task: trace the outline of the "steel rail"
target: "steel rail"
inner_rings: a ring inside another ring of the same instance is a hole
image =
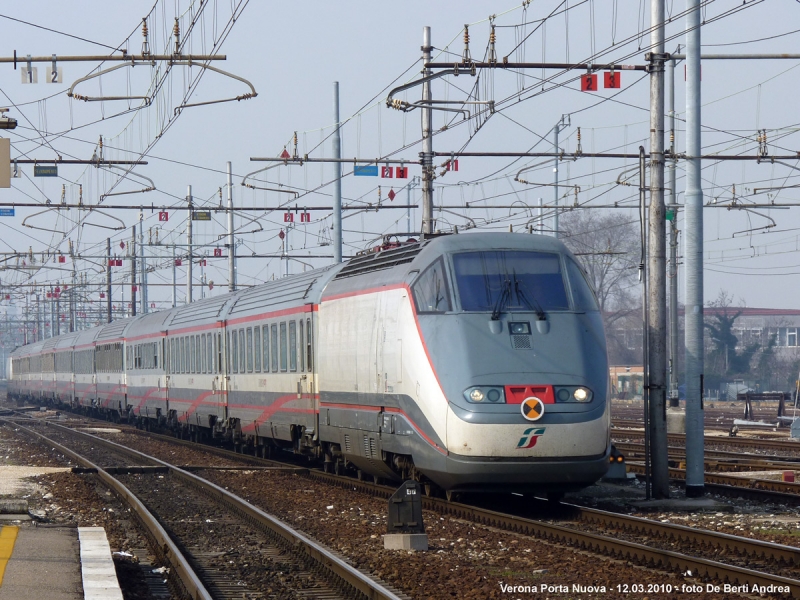
[[[706,487],[730,495],[748,495],[757,499],[763,499],[768,496],[777,501],[786,502],[800,502],[800,482],[787,482],[743,476],[733,476],[710,472],[704,472]],[[685,469],[669,467],[669,478],[676,481],[685,481]],[[640,476],[644,474],[643,464],[635,462],[626,462],[627,470]]]
[[[45,422],[46,426],[54,427],[74,435],[87,438],[96,444],[101,445],[145,463],[149,463],[167,468],[172,476],[207,496],[219,502],[250,523],[258,527],[274,540],[295,553],[301,548],[303,554],[322,567],[349,589],[371,600],[402,600],[402,596],[398,595],[366,575],[320,544],[293,529],[286,524],[232,493],[196,475],[169,463],[114,442],[91,434],[50,422]]]
[[[423,497],[424,508],[487,525],[566,544],[602,554],[638,561],[649,566],[656,565],[667,569],[690,570],[700,576],[704,575],[735,584],[788,586],[793,597],[800,597],[800,581],[671,551],[654,548],[645,545],[506,514],[482,508],[430,497]],[[564,504],[570,509],[578,512],[579,518],[588,522],[609,523],[633,532],[644,532],[665,538],[698,543],[757,558],[762,558],[794,565],[800,564],[800,548],[669,523],[663,523],[643,518],[617,514],[570,504]],[[304,470],[310,478],[388,498],[395,491],[391,487],[359,481],[314,470]],[[178,475],[182,472],[168,464],[110,441],[82,432],[75,432],[134,455],[168,466]],[[263,464],[266,460],[212,447],[213,453],[219,456]],[[187,446],[195,443],[155,434],[158,439]],[[232,494],[211,484],[222,499]],[[257,514],[246,512],[241,515],[249,519],[258,519]],[[203,480],[186,473],[194,481]],[[709,480],[710,488],[716,487],[715,482]],[[679,469],[670,469],[670,476]],[[145,432],[135,431],[140,435],[147,436]],[[272,463],[282,464],[277,461],[266,461]],[[210,448],[202,445],[203,450]]]
[[[700,529],[672,523],[665,523],[649,519],[605,511],[569,504],[561,504],[579,513],[579,518],[591,523],[610,524],[632,532],[652,534],[669,539],[676,539],[680,541],[697,542],[713,547],[756,558],[764,558],[787,564],[800,565],[800,548],[718,532]]]
[[[800,452],[800,442],[796,441],[752,438],[730,437],[710,436],[705,436],[705,444],[716,444],[730,446],[734,446],[738,449],[747,448],[780,450],[790,452]],[[670,443],[681,444],[685,442],[685,434],[668,434],[668,439]],[[630,433],[631,437],[642,437],[642,432],[612,431],[612,437]],[[706,429],[710,428],[706,425]]]
[[[800,597],[800,580],[774,575],[698,557],[693,557],[677,552],[650,547],[645,545],[516,516],[504,514],[491,510],[430,497],[423,497],[423,507],[433,511],[516,533],[576,547],[582,550],[632,561],[650,567],[660,567],[666,570],[690,571],[698,577],[706,576],[720,581],[735,584],[787,586],[793,597]],[[788,546],[784,551],[778,543],[772,547],[765,541],[759,550],[759,542],[745,538],[677,526],[672,535],[679,536],[696,534],[695,541],[718,538],[714,545],[719,546],[740,543],[745,547],[751,542],[750,549],[757,556],[786,556],[793,554]],[[388,497],[395,491],[391,488],[311,470],[310,477],[364,492]],[[665,531],[669,530],[667,524],[651,522]],[[578,507],[582,511],[592,510]]]
[[[704,453],[706,465],[711,465],[719,468],[761,470],[800,469],[800,464],[795,457],[785,456],[774,456],[751,454],[746,454],[717,450],[710,450],[706,449]],[[630,459],[632,455],[644,456],[644,444],[632,442],[614,442],[614,446]],[[685,458],[685,448],[678,446],[668,446],[668,455],[672,458],[676,457],[680,459]]]
[[[194,600],[213,600],[212,596],[205,587],[186,558],[155,517],[129,489],[104,470],[79,454],[40,433],[20,424],[19,420],[0,418],[0,422],[12,424],[32,436],[40,439],[86,468],[95,471],[102,482],[115,493],[122,501],[130,506],[145,529],[159,558],[171,566],[168,576],[173,584],[178,584]]]

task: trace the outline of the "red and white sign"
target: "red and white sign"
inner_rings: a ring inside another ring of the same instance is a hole
[[[158,215],[158,220],[161,222],[165,222],[169,221],[169,213],[165,211],[160,211]]]
[[[396,196],[396,193],[392,190],[394,189],[390,189],[389,193],[387,195],[390,201],[393,201]]]
[[[280,155],[280,158],[285,159],[289,159],[292,157],[291,156],[286,149],[287,148],[284,148]]]
[[[294,222],[294,216],[291,212],[288,212],[284,213],[284,222],[290,222],[288,223]]]
[[[175,266],[182,266],[182,259],[178,258],[175,261]]]
[[[586,74],[581,76],[581,91],[592,92],[598,91],[597,82],[597,74]]]
[[[449,171],[456,171],[456,173],[459,169],[459,161],[460,160],[456,159],[455,160],[449,161],[446,162],[446,170]]]
[[[397,178],[401,178],[403,179],[408,178],[408,167],[401,166],[395,168],[395,177]]]
[[[310,222],[310,213],[308,212],[304,212],[300,214],[301,219],[301,222]]]
[[[614,89],[621,88],[621,73],[617,72],[606,71],[604,74],[604,88],[609,88]]]
[[[281,240],[284,240],[285,236],[285,234],[283,230],[281,230],[278,235]]]
[[[213,253],[215,257],[220,257],[224,254],[222,254],[222,249],[220,248],[214,248],[214,249]]]
[[[389,166],[385,166],[381,167],[381,178],[393,178],[393,171],[394,171],[393,167]]]
[[[61,255],[59,256],[58,257],[58,263],[65,263],[66,261],[66,257],[62,255]]]

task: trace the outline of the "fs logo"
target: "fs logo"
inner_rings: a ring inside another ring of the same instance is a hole
[[[545,434],[545,428],[541,427],[539,428],[529,428],[524,431],[522,436],[517,445],[517,449],[528,449],[535,446],[539,437]]]

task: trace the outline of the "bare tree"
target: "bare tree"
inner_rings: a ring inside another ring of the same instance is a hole
[[[637,270],[641,257],[640,231],[638,218],[619,211],[578,210],[564,213],[560,220],[561,239],[577,257],[595,291],[602,312],[609,345],[609,353],[612,364],[630,364],[641,360],[640,342],[638,353],[627,338],[638,307],[638,301],[641,296]],[[624,333],[620,336],[616,335],[620,324]]]

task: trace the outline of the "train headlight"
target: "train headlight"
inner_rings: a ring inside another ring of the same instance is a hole
[[[503,387],[485,386],[474,386],[464,391],[464,396],[469,403],[480,403],[487,402],[496,404],[505,402],[505,395]]]
[[[556,403],[570,403],[574,402],[581,403],[587,403],[591,402],[593,398],[593,394],[591,390],[585,387],[579,386],[561,386],[555,388]]]
[[[485,396],[482,390],[476,388],[472,390],[469,394],[469,399],[473,402],[481,402],[484,400]]]
[[[573,393],[574,398],[579,402],[585,402],[588,400],[590,393],[586,388],[578,387]]]

